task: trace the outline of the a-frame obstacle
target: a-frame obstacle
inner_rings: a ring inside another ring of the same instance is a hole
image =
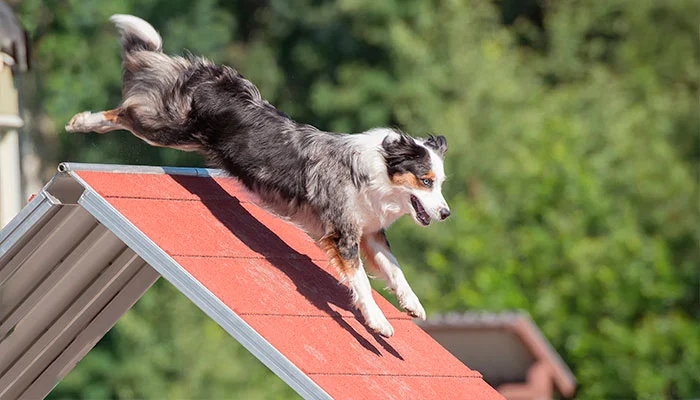
[[[323,253],[303,232],[257,208],[235,180],[223,176],[218,170],[77,164],[66,163],[45,187],[0,234],[0,399],[43,398],[54,387],[161,275],[165,278],[303,397],[317,399],[502,399],[475,371],[470,370],[422,331],[411,319],[375,293],[379,305],[395,327],[395,335],[387,340],[368,332],[349,306],[349,292],[341,285]]]

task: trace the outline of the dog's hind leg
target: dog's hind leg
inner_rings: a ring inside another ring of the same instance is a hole
[[[65,128],[67,132],[91,132],[104,133],[116,130],[130,130],[130,128],[123,124],[118,115],[118,110],[108,110],[110,111],[105,111],[93,113],[88,111],[77,114],[69,121]]]
[[[366,259],[368,266],[375,270],[380,277],[387,282],[388,286],[396,295],[402,308],[410,315],[417,318],[426,319],[426,313],[418,298],[409,285],[395,257],[392,253],[387,239],[383,230],[375,233],[364,235],[361,240],[361,250]]]
[[[373,298],[369,280],[359,256],[359,239],[336,234],[324,237],[320,242],[321,247],[325,250],[331,262],[346,280],[352,292],[354,305],[360,310],[368,327],[375,332],[386,337],[393,336],[394,330]]]
[[[172,135],[166,130],[145,130],[142,126],[139,128],[135,128],[138,124],[133,123],[128,111],[120,107],[116,109],[112,110],[93,113],[91,112],[85,112],[77,114],[69,121],[65,128],[67,132],[91,132],[104,133],[116,130],[125,130],[130,132],[150,145],[160,147],[168,147],[184,151],[196,151],[200,149],[202,145],[187,140],[188,136],[185,135],[184,139],[180,136]]]

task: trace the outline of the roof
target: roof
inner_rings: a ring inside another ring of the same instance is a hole
[[[455,313],[433,316],[429,320],[419,322],[420,326],[434,338],[461,360],[479,369],[483,374],[486,381],[497,388],[504,383],[524,382],[532,366],[540,361],[546,364],[553,378],[556,390],[565,397],[573,397],[576,387],[576,378],[527,313],[518,311],[498,313],[478,312]]]
[[[216,170],[76,164],[63,164],[53,179],[0,234],[0,398],[43,397],[52,389],[158,278],[163,276],[304,398],[324,399],[335,397],[347,399],[456,398],[489,400],[503,398],[473,370],[469,369],[375,291],[375,299],[397,331],[389,340],[369,332],[350,305],[350,294],[315,243],[295,227],[261,210],[237,182]]]

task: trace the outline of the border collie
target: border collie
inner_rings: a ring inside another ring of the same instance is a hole
[[[425,319],[425,311],[407,281],[389,246],[384,229],[401,216],[409,213],[418,225],[427,226],[434,220],[445,220],[451,213],[440,189],[445,179],[443,160],[448,145],[444,136],[414,138],[395,129],[379,128],[358,134],[341,134],[321,131],[312,126],[296,122],[264,100],[256,87],[235,70],[197,57],[170,57],[162,52],[162,39],[155,29],[144,20],[130,15],[114,15],[110,19],[121,32],[123,101],[119,107],[108,111],[79,113],[65,126],[68,132],[106,132],[125,129],[151,145],[200,152],[212,163],[238,178],[246,188],[256,194],[270,211],[296,224],[317,240],[352,291],[354,304],[360,310],[369,329],[386,337],[392,336],[394,330],[372,297],[370,283],[360,256],[362,251],[368,269],[386,281],[407,313],[414,317]]]

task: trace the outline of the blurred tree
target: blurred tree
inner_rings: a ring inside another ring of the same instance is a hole
[[[62,126],[77,110],[101,110],[113,108],[120,100],[120,62],[118,36],[107,20],[113,13],[133,13],[154,22],[163,35],[166,51],[182,53],[183,47],[219,61],[226,52],[236,26],[234,18],[213,1],[81,1],[27,1],[17,5],[22,20],[33,35],[35,48],[35,74],[29,80],[27,106],[35,120],[46,121],[31,126],[49,141],[46,160],[51,175],[57,160],[73,160],[85,162],[181,165],[202,165],[202,161],[197,155],[147,146],[130,134],[116,133],[109,135],[67,135]],[[118,323],[74,370],[53,391],[49,397],[71,399],[132,398],[211,398],[293,398],[297,395],[224,331],[165,281],[160,281]],[[59,131],[57,145],[52,136]]]
[[[50,398],[61,399],[96,399],[109,398],[132,399],[139,398],[162,399],[216,399],[239,398],[245,399],[268,398],[298,398],[294,391],[262,365],[258,360],[184,297],[166,281],[161,280],[138,302],[60,384],[51,393]]]
[[[119,59],[117,37],[106,21],[113,12],[132,12],[150,21],[162,32],[167,52],[180,52],[182,47],[239,68],[271,101],[296,119],[330,130],[355,132],[380,125],[397,125],[416,135],[436,131],[449,137],[447,193],[454,215],[441,226],[419,229],[406,219],[390,230],[393,247],[428,311],[523,308],[529,311],[580,380],[579,398],[687,398],[700,396],[700,266],[698,197],[700,56],[699,3],[695,1],[612,0],[604,2],[362,0],[237,2],[136,0],[26,1],[16,7],[35,40],[37,72],[28,106],[37,119],[50,121],[35,128],[61,134],[54,158],[98,162],[200,165],[202,160],[190,154],[148,147],[130,135],[66,135],[62,124],[78,111],[110,108],[119,101]],[[287,397],[291,391],[165,283],[149,293],[54,392],[56,397],[233,397]]]

